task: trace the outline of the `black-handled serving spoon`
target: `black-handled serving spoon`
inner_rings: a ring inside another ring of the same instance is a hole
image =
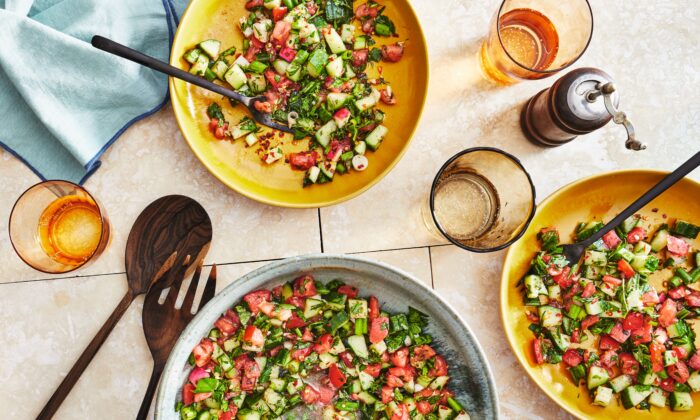
[[[570,265],[578,263],[588,247],[601,238],[608,232],[614,229],[626,219],[634,214],[643,207],[695,169],[700,165],[700,151],[671,173],[664,178],[625,209],[598,231],[585,240],[576,243],[563,245],[563,254],[567,259]]]
[[[218,93],[226,97],[236,100],[248,108],[255,121],[271,128],[285,132],[292,133],[293,131],[290,127],[276,122],[272,119],[269,113],[261,112],[255,108],[255,103],[268,101],[265,96],[260,96],[250,97],[246,96],[183,70],[175,67],[123,45],[99,35],[95,35],[92,39],[91,44],[96,48],[142,65],[175,78],[180,79],[204,89]]]

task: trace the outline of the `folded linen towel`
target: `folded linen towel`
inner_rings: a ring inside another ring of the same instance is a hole
[[[160,109],[167,100],[167,78],[151,70],[93,48],[89,43],[94,34],[102,35],[159,59],[167,61],[178,17],[187,5],[188,0],[0,0],[0,144],[24,162],[42,179],[63,179],[82,183],[100,166],[99,157],[130,125]]]

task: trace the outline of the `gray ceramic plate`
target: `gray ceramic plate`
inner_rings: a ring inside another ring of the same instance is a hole
[[[374,295],[378,297],[382,308],[391,312],[406,311],[408,304],[431,316],[428,331],[435,339],[433,346],[446,358],[452,378],[450,387],[473,419],[490,419],[498,417],[498,403],[496,389],[491,372],[482,350],[469,328],[454,310],[430,289],[410,275],[388,265],[358,257],[316,254],[291,258],[269,264],[237,280],[222,291],[201,310],[181,335],[166,364],[157,397],[155,412],[155,419],[180,419],[174,408],[181,395],[181,388],[186,381],[189,370],[187,360],[192,349],[208,332],[217,318],[249,292],[261,288],[270,288],[291,280],[303,273],[310,273],[318,280],[325,282],[338,278],[360,288],[362,296]]]

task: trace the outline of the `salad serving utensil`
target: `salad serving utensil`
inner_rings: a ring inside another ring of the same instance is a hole
[[[104,37],[96,35],[92,38],[91,44],[96,48],[142,65],[175,78],[180,79],[197,86],[235,100],[244,105],[252,115],[254,120],[265,126],[281,131],[293,134],[293,130],[288,126],[274,121],[269,113],[265,113],[260,111],[255,108],[256,102],[264,102],[268,99],[263,95],[252,97],[245,96],[237,92],[175,67]]]
[[[608,232],[613,230],[625,220],[630,217],[654,199],[694,170],[700,165],[700,152],[698,152],[683,164],[665,177],[616,216],[605,225],[597,232],[585,240],[575,243],[562,245],[563,250],[562,253],[566,258],[570,266],[579,262],[587,248],[600,239]]]
[[[200,279],[203,262],[200,260],[196,265],[195,271],[180,307],[176,308],[176,303],[180,289],[185,278],[187,263],[177,270],[171,270],[171,281],[164,280],[162,286],[159,281],[147,294],[144,302],[142,318],[145,336],[154,361],[153,371],[137,417],[138,420],[145,420],[147,416],[155,391],[169,355],[181,333],[193,318],[194,298]],[[211,268],[202,296],[198,305],[197,312],[214,297],[216,286],[216,264]],[[170,284],[170,289],[163,303],[159,302],[162,291]]]
[[[51,419],[110,333],[136,297],[143,294],[173,266],[178,267],[191,255],[196,256],[195,261],[201,260],[208,250],[212,237],[212,226],[208,215],[202,206],[193,199],[178,195],[170,195],[158,199],[145,208],[135,221],[127,241],[125,256],[128,289],[124,297],[81,355],[39,414],[38,419]],[[173,281],[168,276],[167,281]]]

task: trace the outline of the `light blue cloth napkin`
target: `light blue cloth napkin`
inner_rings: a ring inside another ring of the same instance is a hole
[[[81,183],[100,166],[99,157],[130,125],[160,109],[167,100],[167,78],[161,74],[95,49],[89,44],[93,35],[99,34],[167,62],[173,35],[188,0],[0,0],[0,144],[24,162],[42,179],[63,179]]]

